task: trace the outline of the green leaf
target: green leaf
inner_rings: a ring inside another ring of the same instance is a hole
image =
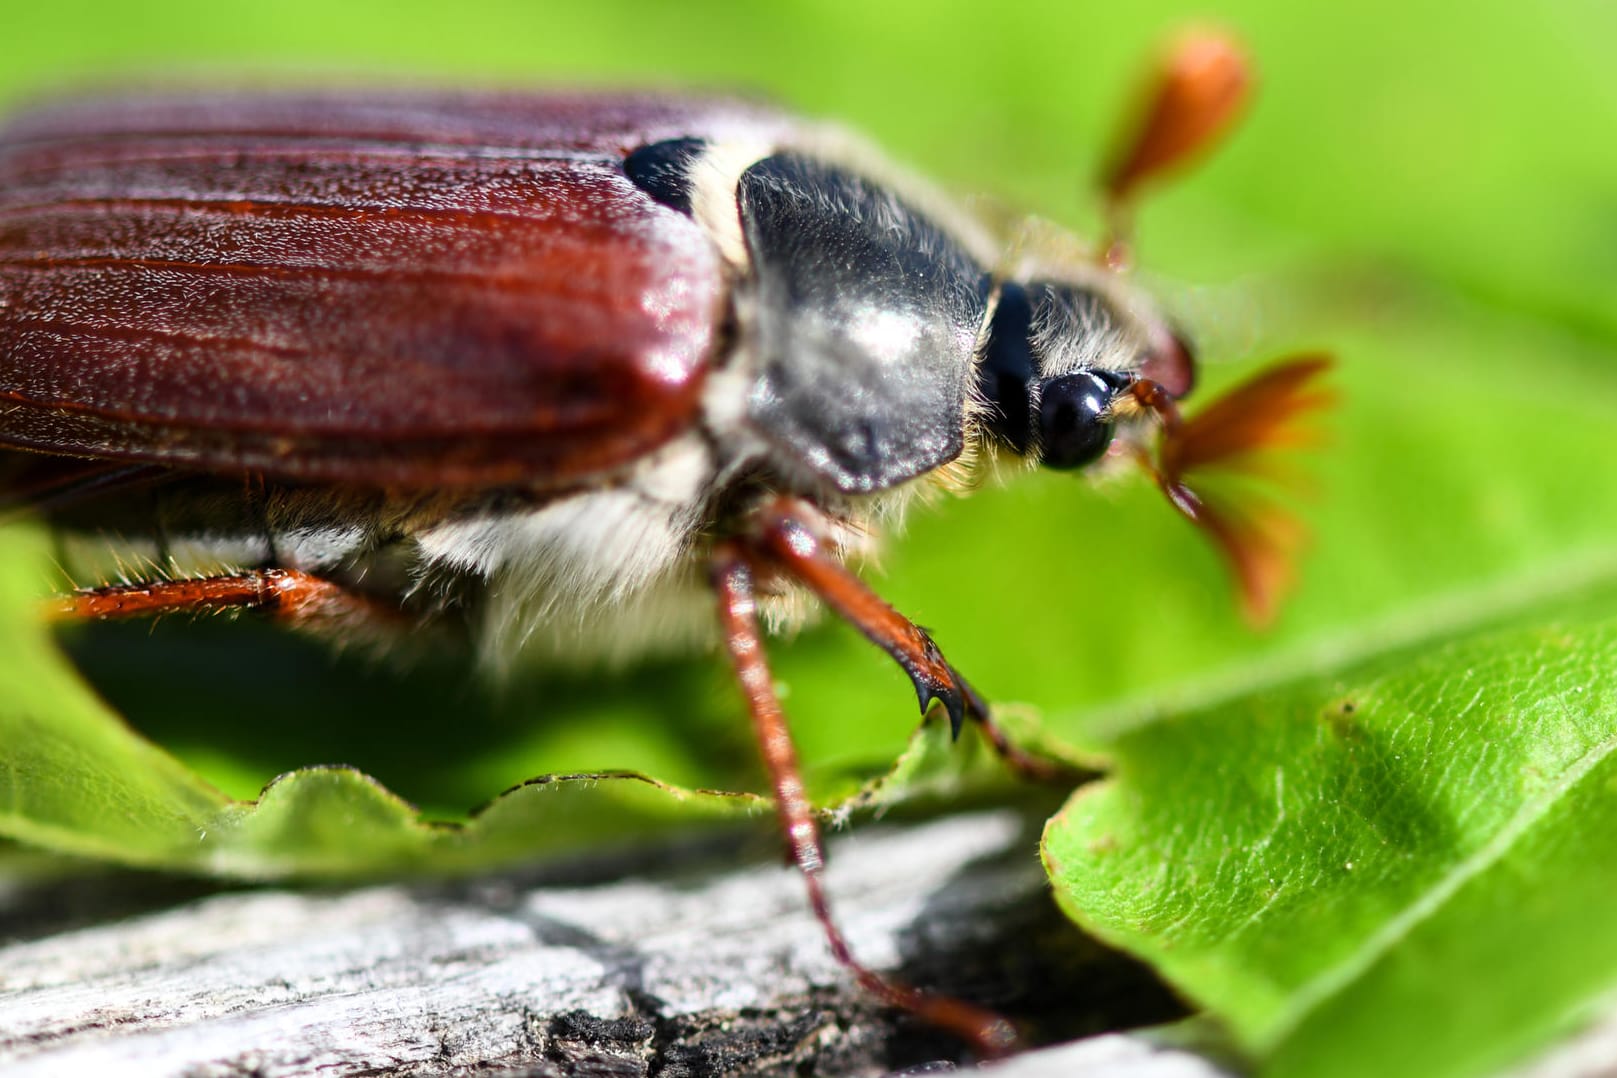
[[[80,854],[110,857],[157,842],[173,844],[225,799],[199,778],[115,719],[86,692],[44,632],[31,589],[15,587],[19,568],[36,564],[43,545],[12,532],[0,533],[0,563],[9,566],[8,587],[0,586],[0,651],[7,659],[0,667],[0,835]]]
[[[1064,908],[1097,935],[1147,958],[1186,994],[1218,1013],[1275,1074],[1467,1074],[1504,1064],[1547,1032],[1560,1030],[1617,987],[1617,924],[1609,917],[1617,867],[1617,571],[1614,565],[1571,600],[1539,602],[1491,627],[1448,632],[1364,660],[1139,727],[1115,740],[1116,779],[1077,794],[1047,829],[1043,852]]]

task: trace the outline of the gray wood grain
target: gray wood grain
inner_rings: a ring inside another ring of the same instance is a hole
[[[868,963],[918,983],[990,1004],[1026,1023],[1035,1040],[1064,1041],[1001,1062],[971,1066],[956,1043],[871,1003],[830,959],[793,873],[780,865],[771,835],[730,835],[459,882],[316,889],[221,890],[189,879],[95,871],[39,882],[0,875],[0,1070],[7,1078],[57,1075],[220,1076],[512,1074],[537,1076],[869,1075],[967,1070],[991,1078],[1228,1078],[1227,1067],[1156,1032],[1081,1036],[1174,1018],[1177,1006],[1145,971],[1086,940],[1053,909],[1034,853],[1041,814],[998,809],[922,823],[863,827],[835,838],[828,883],[850,940]],[[1572,1078],[1613,1073],[1617,1022],[1609,1017],[1516,1071],[1524,1078]]]
[[[220,892],[192,883],[126,873],[0,887],[0,976],[0,1065],[7,1074],[241,1075],[515,1073],[633,1075],[814,1073],[863,1074],[962,1060],[960,1046],[872,1003],[831,960],[795,877],[773,854],[745,857],[756,835],[660,850],[652,861],[615,854],[542,873],[514,873],[455,883],[399,884],[324,891],[275,888]],[[1035,855],[1037,816],[996,809],[925,823],[862,828],[834,840],[829,886],[850,941],[867,963],[919,983],[1002,1006],[1048,1038],[1171,1015],[1175,1005],[1137,968],[1088,942],[1053,911]]]

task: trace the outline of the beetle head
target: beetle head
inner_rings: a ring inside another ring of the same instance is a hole
[[[1171,400],[1183,395],[1194,384],[1194,361],[1188,345],[1164,325],[1123,310],[1111,287],[1037,280],[1028,283],[1008,282],[1001,285],[979,373],[979,394],[988,404],[984,427],[1002,444],[1051,468],[1066,470],[1082,467],[1099,459],[1110,446],[1118,421],[1139,410],[1131,403],[1133,385],[1148,380]]]
[[[1249,621],[1269,620],[1287,584],[1303,531],[1283,506],[1239,479],[1295,478],[1275,469],[1262,450],[1297,446],[1310,438],[1302,418],[1330,400],[1316,379],[1330,364],[1324,355],[1302,355],[1268,366],[1185,420],[1177,404],[1196,385],[1194,354],[1166,319],[1124,295],[1116,271],[1128,268],[1133,205],[1140,189],[1198,157],[1223,137],[1246,103],[1253,75],[1237,42],[1214,30],[1187,34],[1165,52],[1149,82],[1138,118],[1127,127],[1100,185],[1108,232],[1095,260],[1103,274],[1082,285],[1037,281],[1001,284],[981,370],[978,393],[989,403],[983,426],[1002,444],[1051,468],[1076,469],[1120,450],[1142,463],[1174,506],[1215,545],[1235,576]],[[1130,435],[1112,444],[1119,427]],[[1234,486],[1215,477],[1237,476]]]
[[[1305,444],[1311,434],[1301,419],[1330,401],[1316,380],[1330,362],[1322,355],[1298,356],[1272,365],[1215,399],[1189,419],[1182,417],[1177,402],[1195,386],[1195,363],[1189,345],[1161,319],[1123,308],[1109,287],[1036,281],[1002,284],[979,371],[979,394],[986,402],[982,428],[1000,445],[1053,469],[1079,469],[1112,452],[1132,456],[1151,474],[1173,506],[1215,544],[1236,577],[1247,616],[1256,623],[1271,617],[1285,588],[1302,531],[1280,504],[1245,485],[1203,480],[1219,474],[1273,479],[1277,473],[1261,451]],[[1114,447],[1114,435],[1121,429],[1128,434]]]

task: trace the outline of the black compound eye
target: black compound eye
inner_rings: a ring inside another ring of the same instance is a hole
[[[1113,424],[1107,416],[1114,398],[1126,385],[1112,372],[1082,371],[1048,380],[1041,384],[1039,415],[1041,461],[1045,466],[1057,469],[1073,469],[1092,463],[1105,452],[1113,437]]]

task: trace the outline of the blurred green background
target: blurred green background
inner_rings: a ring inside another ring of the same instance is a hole
[[[993,699],[1034,704],[1062,735],[1086,741],[1138,716],[1377,644],[1382,638],[1547,588],[1568,587],[1606,556],[1615,501],[1604,467],[1617,380],[1617,158],[1608,145],[1617,99],[1607,48],[1617,32],[1617,8],[1593,3],[1304,6],[1282,3],[1015,4],[421,3],[31,4],[8,12],[0,53],[0,101],[15,102],[56,88],[147,80],[418,81],[738,88],[852,125],[949,188],[1089,231],[1096,217],[1086,189],[1145,57],[1171,30],[1199,20],[1225,25],[1247,40],[1262,74],[1257,106],[1224,152],[1149,203],[1140,220],[1140,261],[1205,346],[1215,386],[1292,347],[1329,347],[1341,358],[1330,446],[1307,464],[1317,489],[1306,508],[1315,536],[1297,595],[1275,632],[1260,637],[1239,623],[1214,558],[1141,481],[1095,485],[1047,474],[918,513],[875,579],[894,604],[934,630],[950,655]],[[238,797],[294,765],[347,761],[439,812],[457,813],[537,771],[636,766],[688,784],[756,782],[739,702],[718,662],[665,663],[627,677],[569,674],[488,692],[449,664],[411,682],[238,626],[166,626],[95,632],[79,649],[97,684],[143,728]],[[847,631],[831,625],[776,649],[780,677],[811,765],[884,761],[902,744],[915,719],[903,677]],[[280,692],[243,694],[265,670],[265,648]]]

